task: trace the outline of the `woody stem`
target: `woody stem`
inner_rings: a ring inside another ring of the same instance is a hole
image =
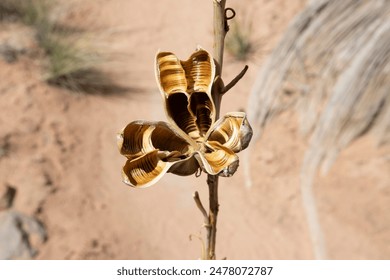
[[[217,221],[219,208],[218,195],[218,175],[208,175],[207,180],[209,191],[209,225],[207,228],[207,235],[206,258],[210,260],[216,259],[216,255],[215,251],[216,245]],[[227,21],[225,13],[225,8],[226,0],[213,0],[214,12],[214,43],[213,47],[214,51],[214,58],[216,66],[216,76],[221,78],[223,60],[224,44],[225,37],[227,30]],[[219,112],[222,93],[222,88],[219,86],[214,86],[212,93],[216,108],[216,116],[219,117]]]
[[[224,49],[224,42],[227,31],[227,21],[225,11],[226,0],[213,0],[214,14],[214,32],[213,53],[214,59],[217,65],[216,76],[221,76],[222,72],[223,57]]]
[[[208,175],[207,182],[209,189],[209,225],[207,228],[207,247],[206,251],[207,253],[206,258],[210,260],[216,259],[215,249],[216,247],[216,241],[217,223],[217,219],[219,207],[218,198],[218,176],[212,175]]]

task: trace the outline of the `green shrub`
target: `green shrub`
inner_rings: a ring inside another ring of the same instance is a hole
[[[232,56],[238,60],[244,61],[247,60],[254,50],[254,46],[251,40],[251,24],[244,24],[236,22],[231,25],[231,26],[226,38],[226,46],[227,50]]]
[[[47,68],[44,78],[49,84],[66,88],[75,91],[81,91],[91,93],[106,93],[116,91],[123,91],[123,88],[116,86],[109,76],[98,68],[104,61],[103,57],[92,45],[88,40],[88,36],[84,33],[77,33],[50,20],[50,16],[51,8],[55,0],[0,0],[0,20],[10,19],[17,20],[33,27],[36,31],[37,40],[40,46],[43,50],[47,59]]]

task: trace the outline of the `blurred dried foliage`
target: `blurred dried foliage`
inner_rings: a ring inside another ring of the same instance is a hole
[[[40,1],[34,0],[2,0],[0,3],[0,20],[21,20],[28,24],[34,24],[38,22],[44,18],[47,11],[47,7],[49,2],[41,0]]]
[[[250,58],[253,53],[255,49],[255,45],[251,38],[252,30],[252,25],[249,23],[240,22],[236,22],[231,25],[226,38],[226,48],[229,53],[236,59],[241,61],[245,61]]]
[[[111,93],[124,91],[125,89],[115,84],[107,71],[103,71],[101,66],[106,62],[109,55],[107,49],[102,48],[102,45],[94,41],[94,38],[100,38],[100,36],[65,26],[53,20],[51,14],[55,4],[55,0],[1,0],[0,5],[0,20],[15,21],[19,21],[34,28],[39,45],[44,50],[47,60],[46,73],[44,78],[49,84],[66,88],[76,92],[99,93]]]
[[[313,172],[321,163],[324,171],[328,169],[340,150],[362,134],[374,132],[379,144],[387,143],[390,139],[390,16],[390,2],[381,0],[368,0],[362,1],[348,0],[344,1],[328,0],[312,1],[312,2],[292,23],[279,44],[259,74],[249,101],[249,119],[256,122],[255,126],[263,128],[273,116],[294,105],[300,116],[301,131],[305,134],[312,134],[310,145],[306,155],[305,166],[311,166]]]
[[[390,139],[390,96],[388,92],[390,85],[390,2],[381,0],[363,1],[346,0],[348,1],[323,0],[313,1],[292,23],[283,38],[259,74],[249,100],[249,117],[262,129],[273,116],[295,104],[300,117],[301,130],[305,134],[312,133],[311,145],[306,155],[306,164],[317,168],[322,162],[325,171],[327,170],[339,151],[356,138],[367,132],[375,132],[379,144],[387,143]]]
[[[296,17],[260,72],[251,93],[248,109],[248,117],[257,129],[257,138],[268,122],[276,115],[285,110],[294,106],[300,117],[300,125],[303,135],[311,135],[309,146],[305,154],[301,181],[302,195],[317,258],[326,258],[326,250],[318,218],[312,189],[313,179],[320,166],[325,173],[337,157],[338,153],[355,139],[367,133],[374,135],[379,145],[389,143],[390,135],[390,1],[378,0],[347,0],[343,1],[331,0],[312,0],[304,11]]]

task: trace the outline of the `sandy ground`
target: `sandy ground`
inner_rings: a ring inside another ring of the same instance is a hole
[[[212,50],[212,6],[210,0],[193,1],[91,0],[67,1],[64,8],[64,22],[98,32],[104,31],[105,44],[120,54],[122,60],[116,65],[117,81],[129,89],[126,93],[106,95],[82,95],[49,86],[41,81],[42,67],[35,55],[24,55],[11,65],[0,59],[0,146],[3,152],[0,156],[0,187],[6,184],[14,186],[17,190],[14,209],[36,217],[45,225],[49,238],[44,244],[32,241],[39,251],[36,259],[196,259],[200,257],[201,246],[198,240],[189,241],[189,234],[198,235],[202,230],[202,217],[192,199],[192,193],[198,189],[203,202],[207,202],[206,177],[178,177],[168,173],[156,186],[142,190],[131,189],[121,182],[120,170],[125,160],[118,152],[116,144],[116,133],[129,122],[136,119],[165,120],[160,97],[155,80],[153,67],[154,57],[158,49],[174,52],[185,60],[197,45]],[[239,169],[232,178],[220,180],[220,213],[218,223],[217,257],[232,259],[312,259],[313,255],[299,192],[299,172],[307,140],[300,137],[294,113],[288,112],[273,121],[257,143],[249,162],[255,185],[250,189],[245,188],[243,169]],[[330,259],[390,259],[390,167],[389,148],[384,147],[377,149],[370,138],[362,138],[343,151],[327,177],[317,177],[315,189]],[[250,69],[245,77],[223,100],[222,113],[245,109],[248,95],[259,68],[292,19],[304,7],[304,0],[228,1],[240,16],[253,18],[253,38],[258,44],[258,49],[248,64]],[[22,34],[29,31],[19,26],[0,30],[0,39],[9,36],[25,40],[21,43],[34,49],[34,40]],[[229,82],[245,65],[226,55],[224,69],[224,79]]]

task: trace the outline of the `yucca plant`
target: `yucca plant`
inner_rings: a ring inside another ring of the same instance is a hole
[[[209,213],[205,210],[197,192],[193,196],[197,206],[203,215],[207,234],[206,250],[202,255],[202,259],[216,259],[215,249],[216,243],[216,226],[219,207],[218,198],[218,176],[230,177],[234,174],[238,166],[238,158],[237,153],[247,147],[252,137],[252,130],[244,112],[228,113],[220,119],[219,114],[222,96],[245,74],[247,67],[230,83],[225,88],[221,78],[223,58],[224,39],[228,30],[225,6],[226,0],[214,1],[214,57],[204,49],[199,48],[185,61],[178,59],[176,55],[171,52],[158,52],[155,61],[155,70],[157,83],[161,93],[164,107],[169,123],[158,121],[153,122],[141,120],[129,123],[118,135],[119,152],[127,158],[126,162],[122,169],[123,182],[134,188],[145,188],[157,183],[162,176],[168,172],[183,176],[197,174],[199,170],[208,174],[207,181],[209,189]]]

